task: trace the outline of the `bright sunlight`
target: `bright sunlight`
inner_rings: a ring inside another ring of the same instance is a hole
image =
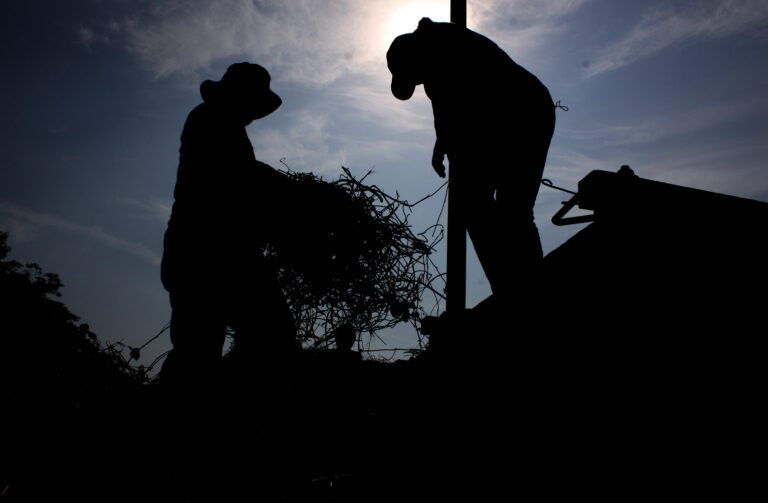
[[[399,35],[412,32],[416,29],[419,21],[422,17],[428,17],[437,22],[448,22],[450,19],[450,1],[446,0],[425,0],[423,1],[406,1],[397,6],[393,7],[391,13],[383,23],[382,35],[384,44],[388,47],[392,40]]]

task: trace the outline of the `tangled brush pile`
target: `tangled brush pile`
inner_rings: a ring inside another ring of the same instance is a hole
[[[328,346],[338,333],[353,331],[359,337],[364,334],[374,337],[378,331],[406,321],[415,324],[421,315],[420,300],[436,275],[429,257],[442,234],[430,243],[423,235],[414,235],[407,220],[414,205],[387,194],[375,186],[368,186],[363,183],[369,173],[357,181],[345,167],[337,180],[328,182],[310,173],[279,171],[287,180],[288,206],[280,219],[283,230],[264,250],[266,258],[278,272],[278,277],[296,321],[299,336],[306,348],[322,348]]]

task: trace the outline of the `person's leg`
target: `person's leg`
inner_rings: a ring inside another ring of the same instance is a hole
[[[478,258],[494,293],[504,290],[506,281],[506,270],[510,267],[506,262],[505,246],[505,229],[507,224],[505,218],[494,198],[495,188],[484,180],[467,180],[462,187],[461,197],[466,227]]]
[[[292,354],[300,350],[295,322],[282,290],[273,271],[268,270],[265,264],[260,264],[259,270],[247,275],[249,279],[240,283],[240,286],[232,288],[233,294],[230,304],[231,310],[228,316],[235,331],[235,344],[239,353],[250,358],[264,359],[268,362],[284,355]]]
[[[220,375],[225,326],[217,307],[202,301],[211,292],[200,290],[197,295],[190,295],[189,291],[172,293],[171,338],[173,347],[163,364],[159,378],[162,399],[158,413],[163,433],[163,460],[168,473],[167,490],[180,500],[211,493],[224,478],[219,464],[222,456],[221,430],[227,420],[220,395],[222,390]]]
[[[485,145],[476,145],[470,158],[473,163],[462,174],[466,174],[460,185],[468,230],[479,259],[495,297],[512,296],[517,300],[522,300],[527,296],[535,296],[534,291],[543,261],[543,256],[539,233],[535,224],[533,211],[539,188],[554,127],[554,108],[542,105],[537,113],[529,112],[532,119],[519,124],[511,131],[506,132],[508,141],[490,138]]]
[[[301,347],[296,335],[296,325],[274,271],[270,270],[265,262],[257,258],[241,268],[237,283],[230,285],[227,317],[228,323],[234,330],[234,346],[228,358],[228,366],[236,383],[236,387],[242,389],[260,388],[260,395],[275,397],[286,394],[291,386]]]
[[[515,156],[509,170],[502,173],[495,200],[496,210],[504,222],[505,234],[507,245],[503,248],[508,266],[504,271],[504,282],[509,285],[509,291],[521,292],[524,296],[528,292],[533,295],[543,262],[543,252],[537,227],[534,218],[534,208],[542,178],[548,151],[554,128],[554,108],[545,107],[530,120],[520,126],[514,135],[516,140]]]
[[[484,272],[495,295],[520,289],[522,284],[528,284],[531,277],[541,265],[543,257],[538,231],[534,221],[532,208],[523,205],[505,206],[494,200],[489,203],[487,199],[473,198],[469,201],[475,206],[468,212],[467,229]]]
[[[245,272],[239,287],[233,287],[228,322],[234,330],[234,346],[227,358],[226,369],[228,380],[227,392],[233,408],[231,425],[239,431],[241,440],[246,443],[251,439],[258,439],[260,434],[254,427],[256,423],[281,439],[280,449],[285,456],[293,451],[300,422],[296,397],[298,388],[302,383],[299,356],[301,347],[296,337],[296,328],[292,315],[274,274],[252,274]]]
[[[172,309],[170,335],[173,347],[164,361],[160,374],[160,382],[167,388],[195,390],[201,386],[210,386],[216,380],[220,365],[225,334],[225,324],[220,312],[220,307],[214,302],[204,300],[210,295],[203,291],[194,293],[188,292],[170,292]]]

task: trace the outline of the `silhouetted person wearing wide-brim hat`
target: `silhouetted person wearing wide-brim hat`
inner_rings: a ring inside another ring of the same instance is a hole
[[[546,87],[533,75],[517,64],[500,48],[488,38],[455,24],[439,23],[423,18],[414,32],[396,37],[388,50],[387,59],[392,76],[391,91],[397,99],[408,100],[418,85],[423,84],[433,108],[436,138],[431,165],[441,177],[445,176],[444,157],[448,156],[455,181],[452,185],[453,196],[459,196],[469,233],[481,264],[495,294],[530,289],[543,260],[541,245],[534,221],[533,210],[555,122],[554,104]]]
[[[202,103],[189,113],[181,138],[180,157],[172,213],[164,239],[164,251],[161,269],[163,286],[169,291],[172,308],[171,337],[173,348],[163,366],[160,376],[161,383],[187,389],[207,384],[214,379],[221,361],[226,327],[234,328],[236,345],[241,353],[261,358],[252,365],[269,362],[274,365],[300,349],[296,336],[295,324],[274,272],[266,264],[261,249],[268,235],[275,203],[279,202],[281,176],[269,166],[256,160],[245,126],[272,113],[282,104],[281,99],[270,88],[270,74],[257,64],[239,63],[230,66],[220,81],[204,81],[201,86]]]

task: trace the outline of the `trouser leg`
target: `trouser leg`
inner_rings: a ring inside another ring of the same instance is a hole
[[[478,165],[487,166],[493,180],[486,182],[491,187],[471,188],[479,196],[469,203],[477,209],[469,208],[470,218],[468,229],[494,293],[520,292],[524,296],[528,292],[533,295],[543,262],[543,253],[539,234],[534,219],[534,210],[549,147],[554,128],[554,110],[543,106],[540,113],[532,115],[532,120],[522,124],[512,135],[514,147],[509,150],[485,156]]]
[[[252,358],[272,361],[294,353],[300,350],[295,322],[282,290],[275,275],[264,266],[264,270],[251,282],[246,283],[250,287],[248,293],[244,292],[232,299],[233,312],[231,318],[235,334],[235,343],[240,354]]]
[[[506,275],[505,271],[513,265],[507,262],[504,251],[509,246],[505,234],[505,228],[507,224],[493,197],[493,188],[489,186],[484,187],[475,185],[466,187],[462,197],[466,227],[479,260],[493,292],[497,293],[509,288],[505,279]]]
[[[225,322],[217,306],[207,303],[200,302],[188,295],[171,293],[172,314],[171,319],[170,336],[173,346],[164,363],[160,375],[160,380],[164,385],[176,388],[196,388],[204,384],[211,384],[218,372],[225,338]]]
[[[473,213],[468,220],[467,229],[478,257],[494,294],[505,294],[528,286],[541,266],[543,255],[538,231],[533,219],[532,209],[525,210],[505,211],[498,203],[484,203],[483,214]]]

